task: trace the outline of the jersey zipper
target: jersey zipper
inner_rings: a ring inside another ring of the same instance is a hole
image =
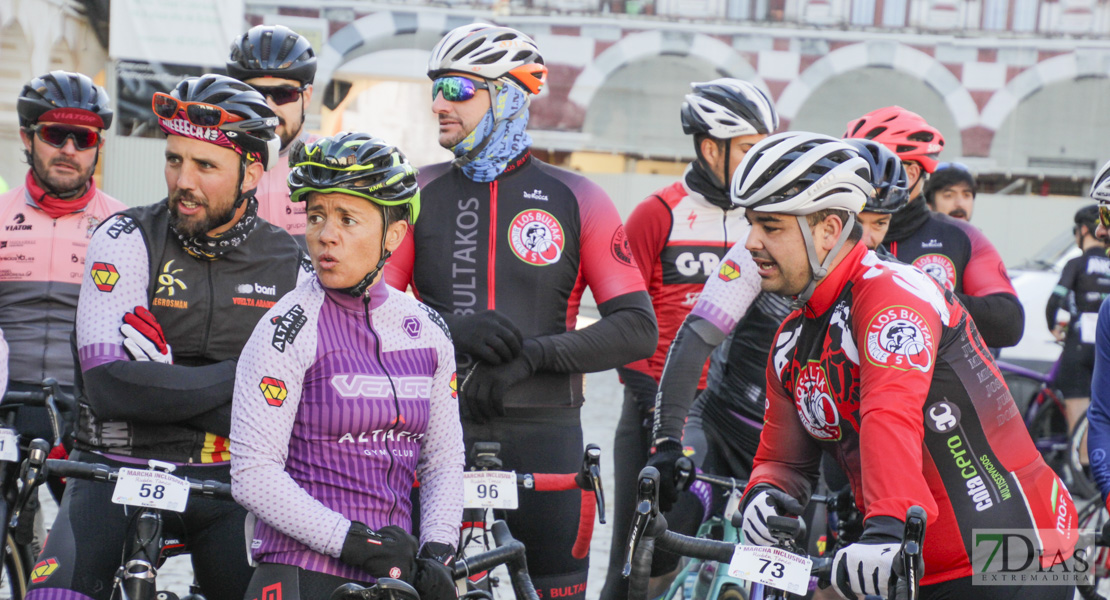
[[[48,272],[46,294],[45,300],[47,305],[47,310],[44,311],[44,333],[41,376],[44,380],[46,377],[47,355],[48,357],[51,306],[54,302],[53,290],[54,276],[53,267],[54,265],[53,258],[56,248],[58,219],[52,219],[52,231],[49,242],[49,252],[47,266]]]
[[[495,309],[495,285],[497,222],[497,200],[498,190],[497,181],[490,182],[490,227],[488,247],[487,286],[487,307],[490,311]]]
[[[370,300],[369,296],[363,296],[364,308],[364,320],[368,330],[375,340],[376,351],[375,355],[383,372],[389,381],[393,394],[394,406],[397,416],[394,421],[395,426],[401,424],[401,410],[397,393],[394,383],[384,363],[381,340],[371,325],[369,314],[369,306]],[[383,439],[389,460],[389,466],[387,470],[387,482],[392,480],[395,463],[394,456],[388,443],[388,439]],[[387,484],[393,498],[393,502],[389,512],[388,522],[393,523],[393,515],[398,503],[398,494],[391,486]]]
[[[205,261],[208,284],[208,304],[205,328],[199,353],[202,357],[206,353],[210,335],[214,310],[214,288],[211,269],[211,261]]]

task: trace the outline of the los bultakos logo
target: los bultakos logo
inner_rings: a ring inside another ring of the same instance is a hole
[[[563,228],[556,218],[545,210],[529,209],[518,214],[513,220],[509,228],[509,239],[512,250],[522,261],[537,266],[545,266],[557,263],[562,256],[565,240]]]

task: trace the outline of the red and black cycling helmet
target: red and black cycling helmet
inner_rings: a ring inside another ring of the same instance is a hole
[[[308,40],[287,27],[279,25],[260,25],[250,29],[235,40],[232,45],[229,58],[226,64],[228,75],[242,81],[260,77],[272,77],[299,81],[302,85],[313,83],[317,67],[317,58]]]
[[[33,126],[45,115],[50,120],[94,126],[104,130],[109,128],[113,119],[113,113],[108,95],[102,87],[95,84],[87,75],[58,70],[32,79],[23,86],[17,101],[17,109],[20,127],[25,128]],[[57,119],[46,114],[56,110]]]
[[[940,131],[928,124],[920,115],[899,106],[890,106],[873,111],[849,123],[844,138],[859,138],[873,140],[885,145],[897,154],[902,161],[915,161],[928,173],[933,173],[938,162],[937,158],[944,146],[944,138]]]

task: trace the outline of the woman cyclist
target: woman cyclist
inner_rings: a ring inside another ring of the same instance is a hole
[[[415,170],[398,150],[382,140],[361,133],[342,133],[307,144],[291,152],[291,202],[307,201],[307,246],[317,274],[277,302],[255,329],[238,364],[231,430],[233,495],[257,518],[251,549],[258,565],[246,598],[266,597],[265,589],[281,584],[284,599],[328,597],[337,586],[350,581],[365,583],[384,576],[409,581],[426,600],[456,597],[449,569],[461,519],[463,448],[455,391],[455,364],[452,344],[437,312],[380,282],[383,266],[421,210]],[[411,534],[411,488],[420,482],[420,543]]]

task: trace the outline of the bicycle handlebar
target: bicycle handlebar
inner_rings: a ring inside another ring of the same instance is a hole
[[[105,482],[114,482],[118,480],[120,469],[103,464],[59,459],[46,459],[44,473],[55,476]],[[189,484],[190,494],[225,500],[233,500],[230,484],[213,480],[199,480],[175,475]],[[137,465],[133,468],[143,468]]]
[[[514,593],[518,600],[540,600],[528,572],[524,544],[513,537],[506,523],[502,520],[496,520],[491,528],[497,548],[474,556],[456,560],[452,568],[452,576],[455,580],[466,578],[471,574],[489,570],[503,563],[507,566]],[[405,582],[393,579],[381,578],[372,586],[363,586],[352,583],[345,584],[336,589],[330,596],[330,600],[416,600],[418,596],[416,591]]]

